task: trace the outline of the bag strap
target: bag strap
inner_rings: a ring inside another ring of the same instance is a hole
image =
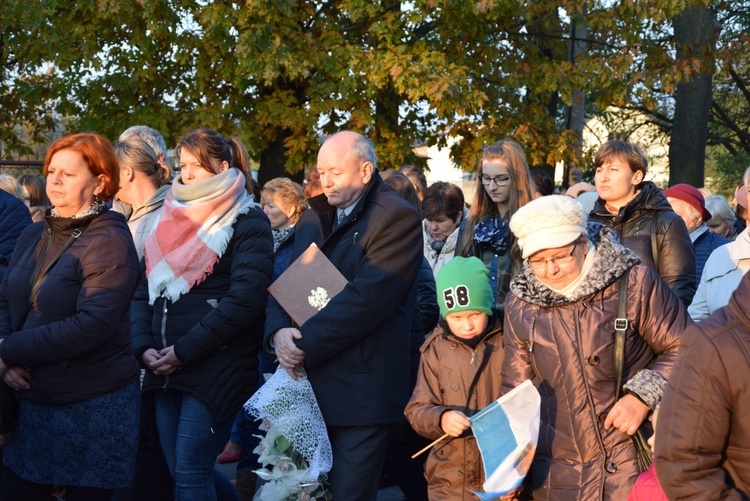
[[[627,305],[628,279],[631,268],[627,268],[620,278],[619,291],[619,300],[617,316],[615,320],[615,346],[614,361],[615,383],[615,400],[619,399],[622,389],[622,380],[624,361],[624,349],[626,332],[628,327],[627,312]]]
[[[20,330],[26,319],[29,313],[33,303],[47,276],[51,270],[57,263],[62,256],[68,249],[81,235],[88,225],[88,224],[80,228],[73,230],[69,238],[58,253],[41,272],[37,276],[36,271],[31,277],[35,277],[28,300],[22,313],[19,317],[16,323],[16,331]]]

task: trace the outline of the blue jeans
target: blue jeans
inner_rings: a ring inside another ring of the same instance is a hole
[[[184,392],[170,390],[165,392],[155,392],[156,419],[160,442],[167,465],[175,481],[175,500],[180,501],[217,501],[214,465],[217,457],[222,450],[229,436],[233,420],[229,418],[222,422],[217,422],[209,408],[197,398]]]

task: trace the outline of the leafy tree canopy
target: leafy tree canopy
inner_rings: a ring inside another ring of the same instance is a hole
[[[579,160],[578,133],[565,128],[565,107],[572,105],[576,90],[583,91],[590,113],[611,105],[647,109],[657,122],[669,124],[669,97],[677,84],[699,69],[706,59],[675,59],[670,20],[685,6],[685,1],[538,0],[414,1],[366,0],[217,0],[100,0],[72,2],[60,0],[6,0],[7,7],[0,11],[0,118],[4,124],[32,124],[40,130],[51,127],[56,116],[69,118],[68,130],[95,130],[114,140],[127,126],[144,123],[161,131],[171,146],[187,131],[201,125],[241,137],[268,177],[297,172],[314,162],[320,136],[342,129],[354,129],[373,138],[382,167],[395,167],[416,161],[411,147],[416,143],[445,144],[448,136],[462,137],[452,150],[453,158],[465,168],[473,169],[483,146],[508,136],[523,144],[531,165],[548,165]],[[586,52],[570,61],[571,23],[586,23]],[[0,134],[7,150],[21,149],[8,125]],[[748,65],[722,61],[722,72],[731,68],[744,77]],[[739,11],[744,2],[716,3],[713,8]],[[735,87],[733,100],[742,98],[742,89]],[[732,18],[746,20],[746,12],[736,12]],[[747,44],[735,37],[743,54]],[[740,20],[736,32],[743,33]]]

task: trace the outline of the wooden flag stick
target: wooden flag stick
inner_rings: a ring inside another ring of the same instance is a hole
[[[410,457],[414,459],[437,444],[446,438],[450,436],[447,433],[445,434],[428,445]]]

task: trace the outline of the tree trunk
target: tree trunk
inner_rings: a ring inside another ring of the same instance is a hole
[[[568,114],[566,128],[577,132],[578,136],[576,145],[578,158],[582,158],[582,144],[583,130],[585,119],[585,95],[581,90],[577,89],[573,91],[573,101],[571,105],[568,109]],[[587,25],[585,18],[575,18],[571,20],[571,37],[569,53],[570,61],[575,65],[578,58],[586,53]],[[571,163],[565,166],[562,184],[563,189],[566,189],[572,185],[582,180],[583,171],[578,163]]]
[[[718,31],[712,12],[708,9],[690,6],[677,15],[673,22],[678,58],[683,59],[698,58],[701,62],[701,71],[692,79],[676,86],[674,119],[669,151],[669,186],[683,182],[696,187],[704,186],[704,173],[709,114],[712,101],[713,58],[710,57],[714,50]]]
[[[260,161],[260,166],[258,172],[258,181],[261,187],[269,180],[279,177],[287,177],[301,184],[304,178],[304,172],[301,171],[294,174],[290,174],[285,171],[285,165],[287,158],[284,142],[285,138],[291,136],[291,132],[287,129],[280,126],[276,128],[276,138],[261,152]]]

